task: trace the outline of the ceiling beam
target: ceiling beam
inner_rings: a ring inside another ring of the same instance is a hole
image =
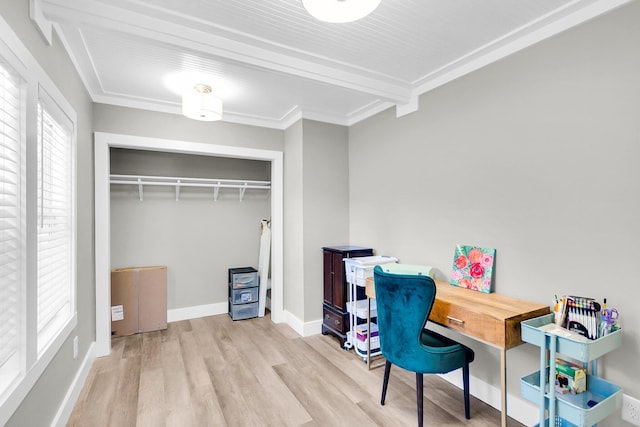
[[[396,103],[405,104],[411,100],[412,92],[410,83],[401,81],[357,67],[270,44],[264,40],[248,43],[217,35],[223,33],[211,24],[210,31],[204,31],[201,23],[189,25],[178,22],[185,20],[184,16],[174,20],[170,14],[158,17],[158,11],[150,9],[146,14],[91,0],[37,0],[46,17],[53,21],[63,23],[70,20],[80,22],[87,27],[112,30],[198,52],[205,57],[224,58],[277,72],[284,73],[372,95]]]

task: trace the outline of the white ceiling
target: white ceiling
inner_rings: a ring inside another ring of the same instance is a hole
[[[43,32],[50,36],[49,26],[53,24],[66,46],[95,102],[180,114],[180,95],[168,87],[182,72],[196,77],[192,83],[209,83],[224,102],[224,121],[284,129],[301,117],[344,125],[351,125],[391,106],[397,106],[398,116],[417,110],[419,95],[467,73],[627,2],[629,0],[384,0],[372,14],[359,21],[343,24],[322,23],[309,16],[299,0],[34,0],[32,13]]]

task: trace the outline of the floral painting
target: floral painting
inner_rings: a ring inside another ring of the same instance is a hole
[[[495,249],[463,245],[457,245],[455,250],[453,264],[453,269],[450,284],[486,293],[491,293],[493,267],[495,255]]]

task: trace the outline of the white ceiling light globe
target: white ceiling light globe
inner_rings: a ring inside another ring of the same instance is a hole
[[[382,0],[302,0],[302,4],[310,15],[321,21],[333,23],[343,23],[355,21],[366,16],[375,10],[379,5]]]
[[[184,92],[182,98],[182,109],[183,115],[194,120],[207,121],[216,121],[222,119],[222,111],[223,107],[222,100],[215,96],[213,94],[210,86],[202,84],[196,84],[190,89]]]

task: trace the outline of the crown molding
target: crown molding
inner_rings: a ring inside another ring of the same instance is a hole
[[[80,22],[87,28],[115,29],[129,35],[156,42],[167,43],[175,47],[245,63],[268,70],[291,75],[371,95],[375,100],[344,115],[334,115],[293,106],[281,117],[267,117],[247,115],[225,111],[223,121],[280,129],[284,129],[303,118],[347,126],[355,124],[391,107],[396,106],[396,116],[400,117],[418,110],[420,96],[445,84],[632,1],[628,0],[575,0],[564,7],[485,45],[454,61],[412,82],[401,81],[363,69],[279,45],[190,17],[147,5],[135,0],[117,1],[108,3],[91,0],[30,0],[30,17],[50,45],[54,29],[58,33],[93,101],[134,108],[140,108],[162,112],[180,114],[179,105],[150,99],[138,99],[122,94],[107,93],[100,81],[81,30],[63,32],[65,21],[72,19]],[[137,6],[130,11],[114,5],[128,3]],[[83,46],[83,52],[73,52],[71,45]],[[65,34],[73,40],[65,39]]]
[[[561,12],[556,11],[513,31],[501,38],[485,45],[419,79],[412,83],[413,95],[421,95],[447,83],[515,53],[621,6],[635,0],[594,0],[587,6],[583,6],[585,0],[576,0],[562,8]],[[565,14],[562,18],[558,19],[559,12]]]
[[[52,22],[47,19],[43,13],[40,0],[29,0],[29,10],[30,18],[35,24],[37,28],[45,40],[48,45],[51,46],[53,37],[53,26]]]

